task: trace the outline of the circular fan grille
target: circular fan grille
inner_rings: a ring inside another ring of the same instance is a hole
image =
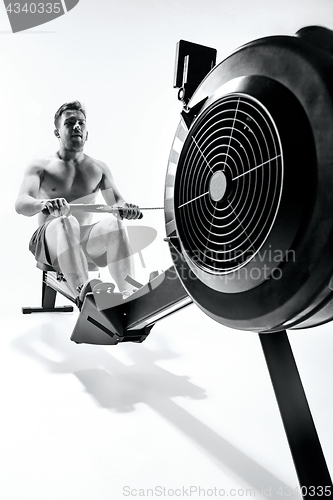
[[[178,232],[185,251],[195,265],[211,274],[226,274],[234,271],[243,266],[256,255],[265,242],[273,225],[280,203],[283,181],[283,161],[281,144],[277,130],[272,118],[266,108],[257,100],[247,95],[233,93],[218,99],[202,113],[187,138],[179,159],[175,183],[175,213]]]

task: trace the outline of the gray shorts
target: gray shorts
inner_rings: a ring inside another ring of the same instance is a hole
[[[47,226],[52,221],[48,221],[37,228],[32,236],[29,243],[29,249],[35,257],[36,261],[45,264],[52,266],[55,270],[61,271],[57,262],[52,262],[50,256],[47,246],[45,235]],[[96,259],[92,259],[92,257],[87,253],[86,246],[92,229],[97,223],[89,225],[84,225],[80,227],[80,241],[82,249],[86,257],[88,262],[91,262],[95,264],[99,267],[107,267],[107,256],[106,251],[103,255]]]

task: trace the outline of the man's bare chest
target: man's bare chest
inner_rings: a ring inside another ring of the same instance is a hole
[[[56,164],[50,166],[44,173],[40,189],[40,195],[50,198],[63,197],[70,201],[76,200],[85,196],[89,196],[97,192],[102,178],[102,176],[99,170],[90,165],[82,165],[78,167],[74,167],[63,164],[57,162]]]

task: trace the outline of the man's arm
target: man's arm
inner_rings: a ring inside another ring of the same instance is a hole
[[[100,162],[100,166],[102,171],[102,179],[100,183],[100,187],[103,197],[108,205],[113,205],[122,206],[126,203],[124,199],[120,193],[116,185],[112,174],[108,166],[104,163]]]
[[[25,171],[23,179],[15,205],[16,212],[23,215],[28,216],[32,216],[40,212],[44,206],[43,201],[36,198],[38,194],[43,173],[43,167],[36,162],[35,162],[28,165]]]
[[[137,219],[142,217],[139,207],[136,205],[127,203],[122,196],[119,191],[115,183],[111,172],[108,166],[101,162],[100,164],[102,171],[103,175],[102,180],[100,184],[100,188],[103,196],[105,200],[108,205],[116,205],[119,207],[123,207],[126,211],[126,215],[124,217],[128,219]]]
[[[24,176],[15,205],[16,212],[29,217],[41,212],[43,209],[56,217],[69,212],[69,207],[67,202],[64,198],[48,199],[37,199],[44,171],[43,166],[37,161],[36,161],[29,164],[25,171]]]

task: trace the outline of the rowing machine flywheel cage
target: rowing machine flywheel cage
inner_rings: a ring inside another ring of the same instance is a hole
[[[316,326],[333,318],[333,63],[333,31],[318,27],[306,27],[292,36],[273,36],[251,42],[237,50],[207,74],[182,112],[169,158],[165,189],[165,209],[166,231],[175,268],[186,290],[196,304],[208,315],[217,321],[232,328],[261,332]]]

